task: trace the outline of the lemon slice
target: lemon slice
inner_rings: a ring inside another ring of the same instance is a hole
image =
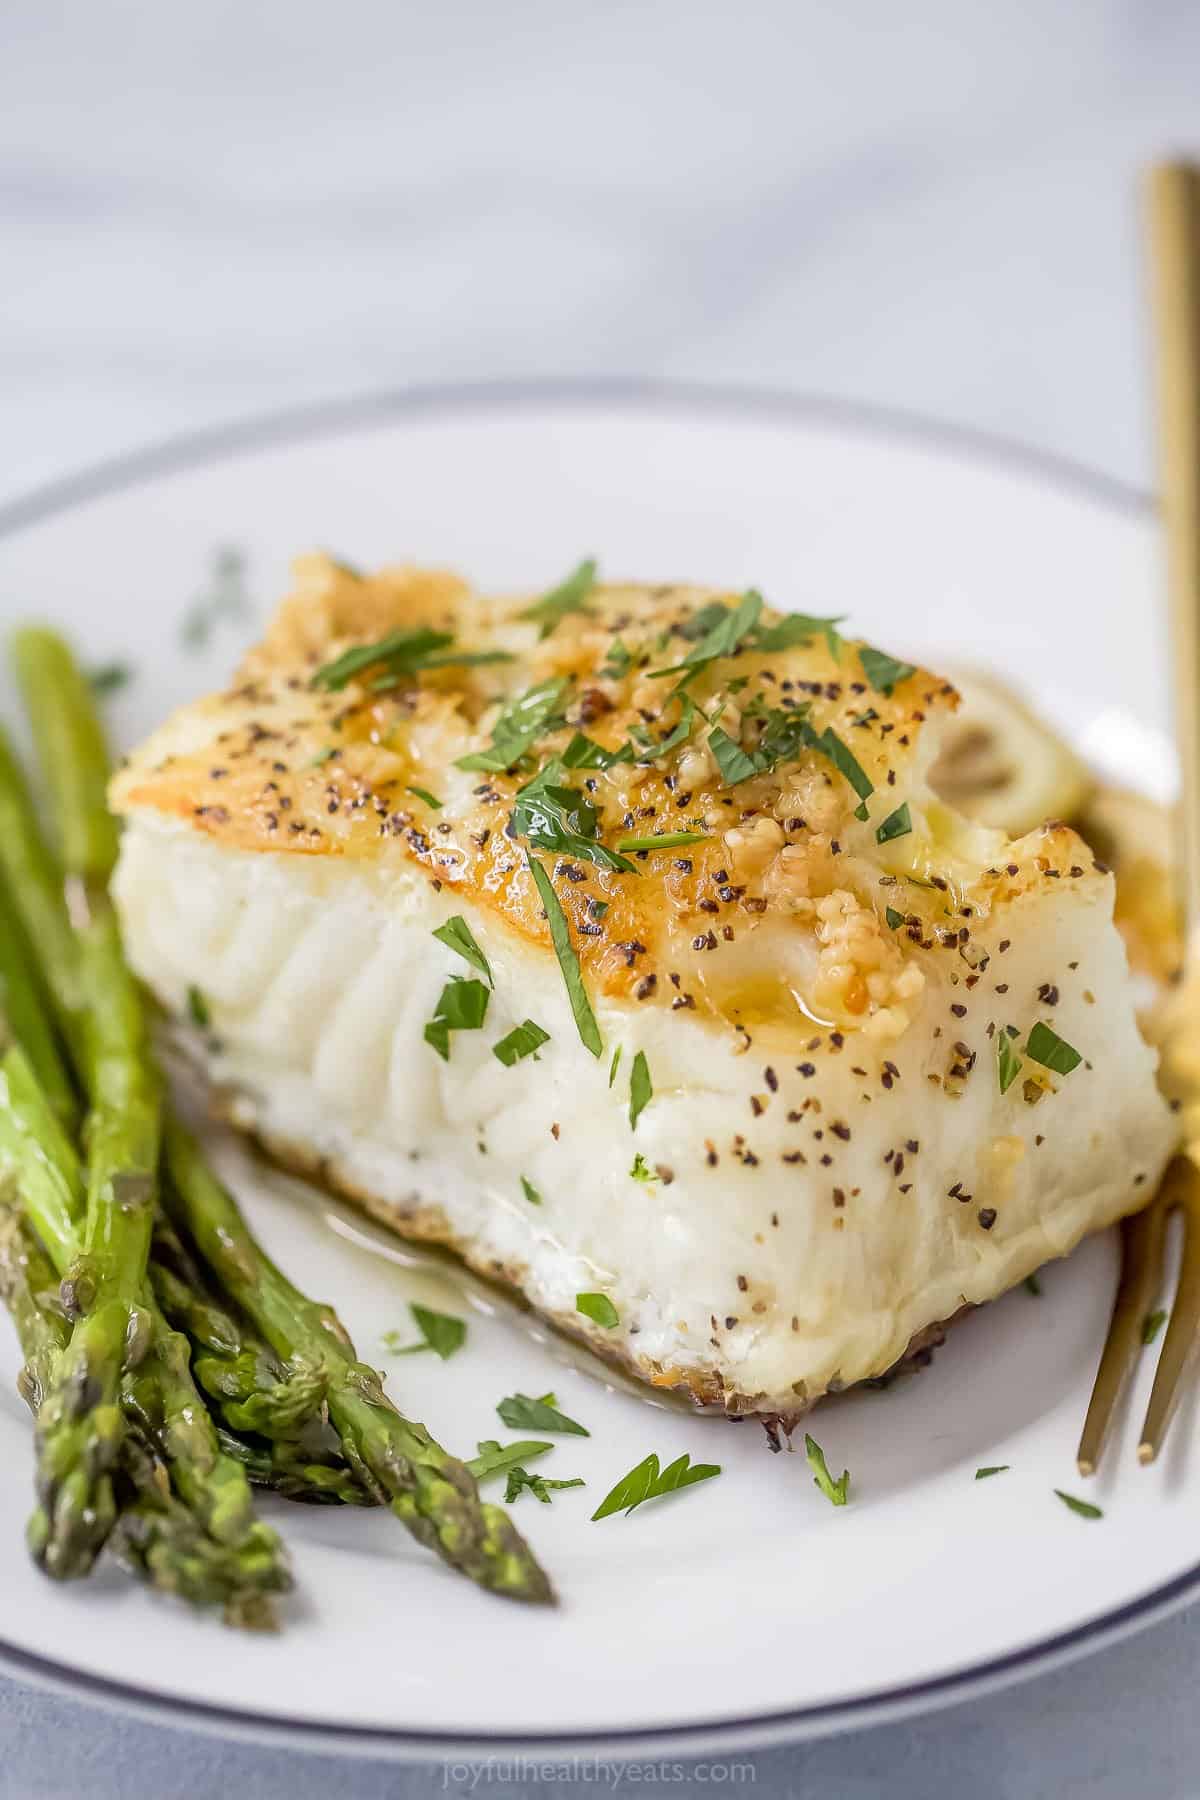
[[[930,774],[931,786],[950,804],[981,823],[1019,837],[1048,820],[1076,819],[1093,785],[1088,770],[1068,745],[1015,695],[993,678],[972,673],[953,677],[964,702],[944,730],[942,750]]]

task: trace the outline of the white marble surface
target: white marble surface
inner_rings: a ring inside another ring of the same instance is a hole
[[[998,431],[1141,481],[1147,463],[1135,187],[1138,163],[1167,145],[1200,147],[1200,8],[1184,0],[729,0],[502,0],[339,0],[206,0],[3,0],[0,28],[0,495],[182,428],[317,398],[437,377],[617,371],[747,379],[884,402]]]
[[[1018,439],[1142,484],[1150,471],[1135,176],[1148,155],[1200,146],[1200,7],[1185,0],[696,0],[339,1],[2,0],[0,23],[0,501],[92,461],[226,418],[412,382],[501,375],[635,373],[751,381],[883,403]],[[1049,1796],[1071,1792],[1184,1800],[1200,1791],[1200,1617],[1191,1615],[1046,1680],[923,1721],[757,1759],[757,1791],[771,1794]],[[0,1796],[187,1796],[407,1795],[441,1788],[441,1775],[226,1747],[100,1714],[0,1681]]]

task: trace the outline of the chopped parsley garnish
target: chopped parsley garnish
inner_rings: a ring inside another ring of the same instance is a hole
[[[636,1129],[638,1119],[653,1095],[653,1086],[645,1053],[639,1050],[634,1058],[630,1078],[630,1095],[629,1118],[631,1129]]]
[[[112,662],[97,667],[89,672],[88,680],[93,692],[102,697],[118,691],[130,683],[133,678],[133,668],[126,663]]]
[[[715,661],[735,654],[756,625],[763,608],[763,601],[758,593],[749,590],[733,608],[722,607],[719,619],[713,614],[714,621],[679,664],[651,672],[653,679],[683,672],[688,680]]]
[[[446,1062],[450,1058],[450,1032],[480,1029],[484,1022],[490,997],[489,989],[482,981],[455,976],[444,987],[438,1002],[434,1017],[424,1028],[424,1038]]]
[[[553,944],[566,987],[572,1011],[582,1043],[596,1058],[601,1055],[603,1046],[598,1026],[585,987],[577,955],[571,942],[567,919],[549,876],[539,861],[527,850],[526,860],[545,910]]]
[[[905,802],[884,819],[876,830],[876,840],[880,845],[911,833],[912,825],[909,804]]]
[[[722,601],[712,601],[704,605],[679,624],[675,629],[678,635],[693,643],[705,637],[716,627],[722,625],[730,610]]]
[[[491,748],[459,758],[455,766],[463,769],[499,772],[511,769],[527,754],[537,738],[560,725],[559,708],[570,683],[566,677],[555,677],[538,684],[505,706],[493,726]]]
[[[605,770],[619,763],[634,761],[634,753],[630,745],[626,744],[615,750],[609,750],[577,731],[562,753],[561,760],[567,769],[598,769]]]
[[[613,641],[608,650],[606,660],[599,672],[600,678],[616,681],[621,680],[627,675],[635,660],[634,655],[624,644],[618,636]]]
[[[420,1343],[404,1345],[398,1341],[399,1334],[393,1331],[385,1334],[382,1341],[390,1354],[403,1355],[432,1351],[445,1361],[465,1343],[467,1331],[466,1322],[459,1318],[437,1312],[412,1302],[408,1308],[423,1339]]]
[[[452,649],[443,654],[429,654],[419,658],[410,659],[392,668],[369,684],[369,690],[374,693],[389,691],[401,685],[406,677],[421,671],[454,666],[464,667],[489,665],[513,660],[513,653],[499,650],[472,652]]]
[[[585,1292],[576,1294],[576,1310],[603,1328],[611,1329],[619,1326],[619,1316],[611,1300],[607,1295],[596,1292]]]
[[[505,1067],[513,1067],[518,1061],[535,1054],[543,1044],[549,1041],[550,1034],[533,1021],[527,1018],[522,1024],[516,1027],[493,1046],[493,1054]]]
[[[977,1468],[973,1477],[977,1481],[995,1476],[1000,1473],[1009,1471],[1011,1465],[994,1465]]]
[[[637,1181],[646,1186],[651,1186],[661,1178],[647,1163],[641,1151],[635,1153],[634,1160],[629,1172],[630,1178]]]
[[[200,988],[194,984],[188,986],[186,999],[189,1016],[194,1024],[201,1029],[207,1030],[211,1023],[211,1012],[206,997]]]
[[[610,1067],[608,1085],[610,1090],[614,1084],[623,1053],[623,1046],[618,1045],[613,1054]]]
[[[1093,1504],[1077,1498],[1061,1490],[1055,1489],[1054,1493],[1069,1509],[1085,1519],[1095,1520],[1103,1517],[1103,1510]]]
[[[812,747],[831,760],[849,782],[861,801],[865,802],[875,792],[873,784],[853,754],[830,727],[821,734],[811,733],[810,742]],[[858,809],[857,816],[866,819],[865,805]]]
[[[416,785],[409,785],[405,791],[414,795],[435,811],[440,810],[443,803],[429,791]]]
[[[531,1475],[521,1465],[509,1469],[504,1501],[505,1505],[511,1505],[525,1492],[531,1493],[542,1503],[551,1504],[551,1491],[580,1487],[586,1484],[582,1478],[560,1479],[547,1479],[537,1474]]]
[[[586,1437],[591,1436],[587,1429],[557,1409],[554,1393],[549,1393],[536,1398],[519,1393],[501,1400],[497,1406],[497,1412],[504,1423],[511,1428],[526,1429]]]
[[[543,1204],[540,1192],[523,1174],[520,1178],[522,1190],[525,1198],[530,1204],[539,1205]]]
[[[572,613],[588,611],[586,602],[596,584],[597,562],[593,559],[587,559],[579,564],[563,581],[518,615],[522,619],[532,620],[540,624],[540,637],[545,639],[564,617]]]
[[[710,731],[707,742],[724,782],[728,786],[736,785],[766,771],[766,764],[759,757],[744,750],[718,725]]]
[[[890,697],[895,686],[916,672],[916,666],[896,659],[885,653],[864,644],[858,652],[863,671],[872,687]]]
[[[1023,1285],[1026,1291],[1033,1297],[1040,1297],[1043,1291],[1037,1274],[1033,1273],[1025,1278]]]
[[[845,1470],[836,1482],[829,1472],[823,1450],[810,1435],[806,1434],[805,1440],[806,1458],[813,1473],[814,1483],[834,1506],[845,1506],[848,1500],[849,1472]]]
[[[396,630],[373,642],[352,647],[314,672],[309,685],[331,691],[341,691],[355,678],[378,666],[384,672],[370,684],[372,691],[384,691],[399,684],[401,680],[422,670],[450,666],[482,665],[512,660],[511,653],[497,650],[475,652],[453,648],[453,634],[425,627]]]
[[[1158,1309],[1147,1314],[1143,1321],[1141,1333],[1143,1345],[1149,1346],[1154,1343],[1169,1315],[1165,1309]]]
[[[635,760],[640,763],[655,762],[683,744],[690,736],[697,711],[696,704],[687,693],[681,693],[679,697],[681,705],[680,717],[675,726],[659,739],[654,739],[646,727],[634,726],[631,731],[632,742],[622,748],[629,753],[627,757],[622,756],[621,760]]]
[[[1005,1094],[1018,1076],[1022,1065],[1020,1056],[1014,1048],[1012,1039],[1007,1029],[1002,1029],[997,1034],[997,1069],[1000,1093]]]
[[[515,795],[511,823],[514,834],[527,838],[534,848],[575,856],[616,872],[636,872],[635,865],[600,841],[597,809],[583,792],[561,783],[559,777],[565,772],[560,759],[553,758]]]
[[[494,981],[487,960],[464,919],[458,914],[433,931],[432,935],[460,956],[485,976],[490,987],[494,987]]]
[[[885,908],[885,921],[890,929],[895,930],[905,924],[905,915],[889,906]]]
[[[619,852],[642,853],[674,849],[710,840],[712,834],[704,831],[678,831],[640,837],[625,838],[618,841],[617,848]]]
[[[477,1482],[508,1471],[552,1450],[554,1446],[549,1441],[526,1440],[503,1446],[496,1440],[483,1440],[477,1446],[479,1454],[465,1465]]]
[[[592,1516],[593,1523],[619,1512],[629,1514],[644,1502],[661,1497],[717,1476],[722,1472],[719,1465],[691,1463],[690,1455],[686,1453],[662,1470],[656,1454],[651,1453],[615,1485]]]
[[[773,626],[763,628],[756,635],[753,646],[756,651],[771,653],[785,650],[812,642],[817,635],[824,636],[830,654],[835,661],[841,657],[842,640],[835,627],[842,622],[844,615],[825,617],[797,613],[787,615]]]
[[[1053,1072],[1064,1076],[1072,1072],[1083,1060],[1082,1055],[1048,1026],[1039,1020],[1034,1026],[1029,1035],[1024,1052],[1034,1061]]]
[[[312,769],[323,766],[338,754],[337,750],[332,746],[323,746],[316,754],[307,766]],[[409,789],[408,791],[412,792],[420,790]]]

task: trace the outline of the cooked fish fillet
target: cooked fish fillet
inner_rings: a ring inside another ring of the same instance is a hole
[[[116,890],[131,962],[177,1021],[236,1122],[404,1232],[451,1245],[475,1268],[513,1283],[544,1315],[649,1381],[735,1413],[794,1416],[822,1394],[884,1371],[935,1323],[996,1295],[1149,1196],[1176,1134],[1136,1026],[1109,876],[1067,826],[1049,824],[1015,842],[964,821],[935,799],[926,778],[958,698],[949,684],[846,640],[820,621],[788,625],[750,600],[688,587],[576,586],[531,619],[527,600],[483,598],[452,575],[400,568],[365,577],[321,557],[297,564],[298,586],[228,690],[176,713],[115,777],[112,802],[127,819]],[[588,998],[573,1005],[529,858],[549,876]],[[458,918],[488,966],[486,1017],[455,977],[486,979],[434,931]],[[553,702],[530,738],[515,738],[511,702],[536,687]],[[577,791],[539,815],[522,789],[563,753],[547,779]],[[534,1053],[502,1062],[494,1046],[527,1020],[549,1035]],[[648,852],[611,851],[666,831],[690,839]],[[337,658],[397,632],[356,671]]]

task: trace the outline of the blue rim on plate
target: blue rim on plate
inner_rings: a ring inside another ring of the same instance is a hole
[[[1083,494],[1104,508],[1146,516],[1152,508],[1149,495],[1069,460],[968,428],[945,425],[892,409],[785,391],[629,377],[500,381],[422,386],[315,404],[185,435],[96,465],[18,496],[0,507],[0,537],[7,537],[84,504],[162,477],[247,452],[297,443],[401,419],[605,403],[650,410],[660,407],[795,424],[826,424],[928,446],[980,463],[1017,470],[1061,489]],[[322,1723],[183,1699],[76,1670],[70,1664],[32,1654],[0,1635],[0,1670],[84,1700],[119,1705],[155,1722],[309,1750],[413,1760],[491,1755],[652,1754],[759,1748],[891,1720],[974,1697],[1064,1664],[1158,1622],[1200,1595],[1199,1564],[1132,1601],[1048,1639],[944,1675],[844,1700],[709,1721],[621,1731],[463,1734]]]

